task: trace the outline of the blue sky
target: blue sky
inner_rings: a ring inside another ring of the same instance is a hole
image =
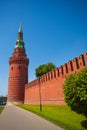
[[[22,23],[23,33],[27,56],[28,56],[30,60],[29,69],[29,81],[31,81],[36,78],[35,77],[35,68],[36,68],[40,65],[45,63],[52,62],[57,66],[59,66],[79,55],[84,53],[87,52],[87,0],[0,0],[0,58],[0,95],[7,95],[8,83],[9,65],[8,60],[9,62],[9,57],[12,55],[17,37],[17,35],[20,23]]]

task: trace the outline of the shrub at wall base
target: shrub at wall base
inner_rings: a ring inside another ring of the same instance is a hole
[[[77,113],[82,114],[87,117],[87,66],[86,68],[79,72],[80,73],[70,75],[66,80],[64,86],[64,88],[65,100],[68,105],[69,106],[70,106],[72,110],[76,111]]]

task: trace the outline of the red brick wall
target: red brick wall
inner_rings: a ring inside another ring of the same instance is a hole
[[[64,82],[67,76],[73,73],[76,73],[85,67],[87,63],[87,53],[83,54],[85,55],[80,55],[79,57],[75,58],[71,61],[70,61],[50,72],[40,77],[40,85],[39,82],[37,79],[25,85],[25,98],[24,103],[27,104],[39,104],[39,84],[41,88],[41,99],[43,104],[65,104],[64,100],[63,85]]]

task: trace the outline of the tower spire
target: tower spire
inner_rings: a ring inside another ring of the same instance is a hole
[[[23,33],[22,28],[22,24],[20,24],[18,32],[18,39],[24,40],[23,39]]]
[[[22,25],[23,24],[20,24],[18,32],[18,39],[17,37],[15,48],[24,48],[23,36]]]
[[[18,32],[21,32],[22,34],[22,24],[20,24]]]

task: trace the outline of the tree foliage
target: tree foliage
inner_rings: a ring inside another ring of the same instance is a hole
[[[36,77],[39,77],[43,75],[44,74],[45,74],[53,69],[57,68],[56,67],[53,63],[49,62],[50,63],[40,65],[40,66],[35,69],[35,73]]]
[[[8,96],[0,96],[0,105],[6,105],[7,97]]]
[[[87,66],[86,68],[79,72],[80,73],[70,75],[66,80],[64,84],[64,88],[65,100],[68,105],[69,106],[70,106],[72,110],[76,111],[77,113],[85,115],[87,118]]]

